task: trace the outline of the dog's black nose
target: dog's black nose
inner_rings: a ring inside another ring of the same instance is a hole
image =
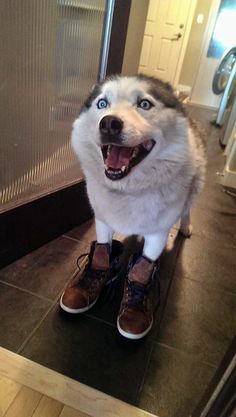
[[[99,127],[100,131],[103,136],[105,136],[113,138],[117,137],[121,132],[123,127],[123,123],[121,119],[115,116],[109,115],[104,117],[103,117],[100,122]]]

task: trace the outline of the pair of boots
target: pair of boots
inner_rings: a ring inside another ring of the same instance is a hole
[[[121,335],[130,339],[139,339],[145,336],[151,329],[153,322],[153,312],[159,301],[159,284],[157,274],[157,264],[140,255],[137,259],[132,258],[128,265],[124,288],[124,291],[117,320],[117,328]],[[123,252],[123,246],[120,241],[112,240],[112,247],[108,244],[101,244],[93,242],[83,269],[78,272],[75,277],[62,295],[60,301],[61,308],[66,312],[75,314],[84,312],[88,310],[95,304],[99,297],[104,286],[110,283],[118,277],[121,272],[121,256]]]

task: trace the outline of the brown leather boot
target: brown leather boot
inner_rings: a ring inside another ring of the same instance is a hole
[[[80,269],[69,285],[61,296],[60,303],[61,308],[65,311],[73,314],[82,313],[90,309],[96,302],[104,286],[118,277],[121,267],[120,257],[123,252],[123,245],[118,241],[113,240],[111,254],[110,252],[110,244],[100,244],[96,242],[92,242],[90,251],[87,255],[87,261],[82,271]]]
[[[158,267],[156,263],[150,261],[146,258],[142,256],[132,265],[125,282],[124,292],[117,321],[118,332],[123,336],[130,339],[139,339],[143,337],[151,330],[153,322],[153,313],[159,302],[159,283],[157,275]]]

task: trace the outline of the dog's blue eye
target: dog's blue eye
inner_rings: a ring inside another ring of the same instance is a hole
[[[153,105],[149,100],[145,99],[142,100],[138,102],[138,107],[142,108],[144,110],[148,110],[152,108],[153,106]]]
[[[107,107],[108,103],[106,99],[100,99],[97,103],[97,108],[99,109],[103,109]]]

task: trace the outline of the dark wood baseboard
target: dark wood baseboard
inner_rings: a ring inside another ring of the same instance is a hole
[[[57,237],[92,217],[93,215],[87,196],[85,182],[83,181],[48,195],[17,208],[6,212],[0,215],[0,268],[21,257],[51,240]]]

